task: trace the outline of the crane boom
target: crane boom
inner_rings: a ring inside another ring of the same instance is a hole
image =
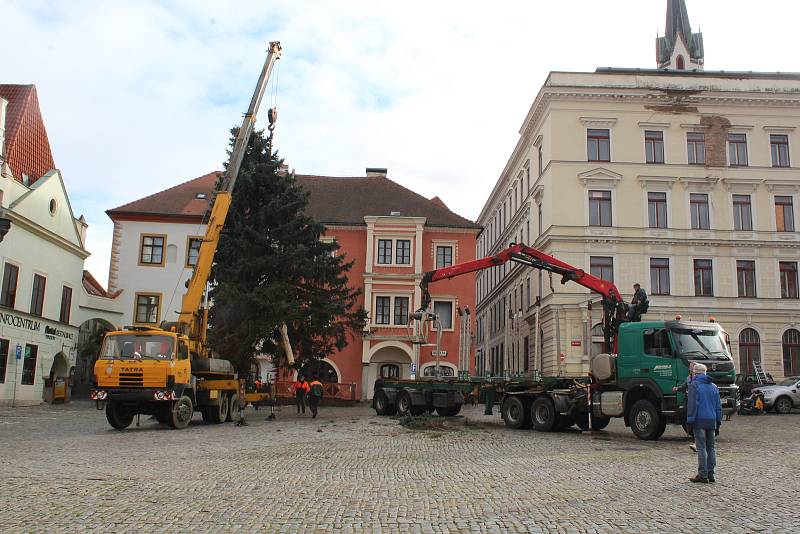
[[[504,264],[511,261],[535,268],[555,273],[562,276],[562,284],[572,281],[601,295],[604,314],[603,326],[606,349],[609,353],[616,344],[616,335],[620,323],[625,322],[628,308],[614,283],[600,278],[568,264],[537,249],[523,244],[512,244],[511,246],[491,256],[426,272],[420,283],[422,294],[422,310],[426,310],[430,304],[431,298],[428,288],[429,283],[451,278]]]
[[[178,327],[181,332],[188,334],[190,339],[195,345],[193,352],[205,356],[205,342],[208,317],[206,308],[200,308],[221,234],[232,200],[232,195],[249,140],[254,128],[257,113],[274,65],[281,55],[282,49],[280,42],[270,42],[268,53],[249,106],[237,134],[229,162],[219,188],[216,192],[192,276],[187,283],[187,290],[182,300],[181,310],[178,317]],[[275,115],[270,113],[271,122]]]

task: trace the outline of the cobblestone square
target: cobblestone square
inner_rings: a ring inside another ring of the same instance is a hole
[[[606,431],[588,435],[577,431],[549,434],[505,429],[499,417],[485,417],[477,406],[448,421],[448,431],[414,431],[403,428],[396,419],[376,417],[368,407],[322,408],[318,420],[296,416],[290,407],[281,407],[274,422],[264,420],[269,411],[247,409],[249,426],[204,426],[197,414],[190,428],[176,432],[143,417],[140,428],[114,432],[106,423],[104,414],[85,401],[66,406],[0,409],[1,484],[0,501],[0,532],[372,532],[552,532],[575,533],[645,532],[800,532],[797,507],[800,484],[800,414],[736,418],[724,425],[719,443],[718,483],[697,486],[686,480],[694,473],[695,459],[680,428],[670,427],[660,442],[640,442],[616,419]]]

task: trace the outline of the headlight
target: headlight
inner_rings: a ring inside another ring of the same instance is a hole
[[[101,401],[106,399],[107,397],[107,392],[100,390],[98,391],[93,391],[90,396],[91,399]]]
[[[156,391],[154,394],[154,396],[155,400],[160,401],[164,400],[165,396],[164,392],[162,391]]]

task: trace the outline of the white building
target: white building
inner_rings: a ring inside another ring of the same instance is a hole
[[[0,244],[1,285],[0,292],[0,404],[27,405],[41,402],[52,379],[67,378],[76,364],[81,325],[91,319],[114,324],[119,316],[114,310],[114,299],[110,296],[89,295],[85,286],[84,261],[89,254],[84,245],[87,227],[83,218],[74,217],[60,171],[55,169],[34,86],[0,85],[0,207],[12,226]]]
[[[775,377],[800,374],[800,302],[798,295],[800,172],[800,74],[704,71],[702,36],[691,32],[684,0],[668,1],[667,34],[656,42],[658,69],[600,69],[592,73],[551,72],[522,123],[519,140],[479,218],[484,230],[478,240],[478,257],[489,255],[515,241],[527,243],[572,265],[614,282],[629,300],[637,281],[648,290],[651,306],[645,319],[670,319],[680,313],[684,319],[707,320],[713,316],[727,329],[741,371],[750,371],[757,360]],[[590,355],[601,347],[600,310],[587,305],[600,299],[572,282],[561,286],[560,278],[515,264],[480,272],[477,282],[479,370],[499,373],[541,370],[548,374],[587,372]],[[540,330],[535,329],[537,296],[541,299]]]

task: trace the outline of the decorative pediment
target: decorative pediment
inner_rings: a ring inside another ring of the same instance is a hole
[[[643,190],[648,190],[665,191],[671,189],[674,183],[678,181],[679,177],[659,176],[647,176],[641,175],[637,177]]]
[[[764,131],[775,134],[790,134],[797,128],[793,126],[764,126],[763,129]]]
[[[609,128],[613,126],[617,123],[617,118],[587,117],[580,117],[580,121],[587,127],[600,128]]]
[[[754,178],[733,178],[729,177],[722,179],[722,181],[728,191],[746,193],[756,191],[758,187],[765,180]]]
[[[622,178],[622,175],[610,170],[603,168],[597,168],[577,175],[584,186],[593,187],[615,188]]]
[[[719,182],[720,178],[715,176],[707,176],[705,177],[683,177],[679,178],[680,183],[682,184],[685,190],[704,191],[709,191],[713,189],[715,185]]]
[[[670,123],[648,122],[639,122],[638,124],[640,128],[651,129],[656,130],[667,129],[670,127]]]
[[[767,186],[770,193],[779,193],[792,194],[800,192],[800,180],[790,179],[768,179],[763,181]]]

